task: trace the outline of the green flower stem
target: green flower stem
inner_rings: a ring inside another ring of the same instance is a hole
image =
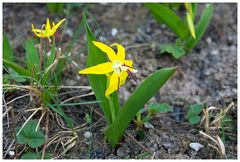
[[[111,113],[111,117],[113,123],[115,119],[115,110],[112,98],[112,96],[110,96],[108,100],[110,108]]]
[[[108,99],[107,97],[110,109],[111,117],[110,116],[111,122],[112,123],[113,123],[115,119],[115,110],[113,101],[112,97],[113,98],[111,94]],[[109,85],[109,79],[107,79],[107,88]]]

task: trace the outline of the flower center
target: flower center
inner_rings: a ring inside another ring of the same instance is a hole
[[[123,71],[129,71],[127,70],[132,69],[130,71],[134,73],[135,73],[138,71],[134,69],[133,68],[123,64],[120,60],[114,60],[112,65],[113,71],[119,75],[121,75],[119,74]]]
[[[115,73],[116,72],[118,74],[120,74],[121,70],[122,64],[120,60],[114,60],[112,66],[112,67]]]

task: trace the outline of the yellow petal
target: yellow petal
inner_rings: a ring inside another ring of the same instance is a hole
[[[52,29],[54,32],[54,34],[59,27],[65,20],[65,18],[63,19],[55,25],[54,23],[54,27]]]
[[[113,71],[112,67],[112,63],[110,62],[105,62],[107,63],[98,64],[98,65],[87,68],[80,71],[79,70],[79,74],[106,74]]]
[[[32,25],[32,32],[34,32],[34,34],[38,37],[47,37],[45,36],[43,31],[39,29],[35,29],[33,23]]]
[[[129,74],[125,71],[122,71],[120,74],[120,86],[124,84],[128,75]]]
[[[130,67],[134,66],[133,65],[133,61],[131,60],[126,60],[125,59],[124,64]]]
[[[196,39],[195,32],[194,25],[191,17],[189,13],[187,13],[187,21],[191,34],[195,40],[195,37]]]
[[[31,30],[40,34],[41,33],[43,33],[43,31],[39,29],[33,29]]]
[[[46,23],[46,27],[45,28],[46,32],[49,32],[51,29],[50,22],[49,18],[47,18]]]
[[[116,46],[117,46],[117,59],[118,59],[123,63],[125,59],[125,49],[124,48],[121,44],[115,43],[111,45],[111,47]]]
[[[94,45],[98,47],[99,49],[107,54],[110,61],[113,61],[117,59],[117,57],[113,49],[107,45],[101,42],[93,41]]]
[[[107,97],[112,93],[118,89],[120,79],[117,73],[114,72],[111,76],[109,83],[109,85],[105,93],[106,98]]]

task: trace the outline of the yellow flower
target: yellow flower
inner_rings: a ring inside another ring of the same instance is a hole
[[[63,19],[55,25],[54,21],[52,24],[52,28],[50,24],[49,18],[47,18],[45,26],[44,25],[45,30],[37,29],[35,29],[33,23],[32,26],[32,32],[34,32],[34,33],[37,37],[44,38],[48,38],[54,35],[56,31],[59,27],[65,20],[65,18]]]
[[[109,82],[108,87],[105,93],[106,98],[107,97],[112,93],[117,90],[120,86],[124,84],[128,74],[132,72],[134,73],[138,72],[132,67],[134,63],[130,60],[125,60],[125,50],[123,46],[119,44],[116,43],[109,46],[103,43],[95,41],[93,41],[94,45],[107,54],[109,61],[104,63],[93,66],[82,70],[78,72],[81,74],[104,74],[108,76]],[[117,55],[115,52],[111,47],[117,46]]]

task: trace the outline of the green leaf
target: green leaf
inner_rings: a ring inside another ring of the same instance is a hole
[[[20,144],[27,144],[32,148],[34,148],[39,147],[43,145],[45,140],[44,134],[38,129],[36,130],[37,125],[37,121],[33,120],[31,120],[26,123],[26,124],[22,129],[21,131],[19,127],[17,128],[17,132],[21,132],[18,134],[17,137],[17,142]]]
[[[197,11],[198,7],[198,3],[191,3],[193,15],[193,22],[194,22]]]
[[[160,50],[160,52],[161,54],[166,52],[172,54],[173,57],[177,59],[185,55],[185,51],[182,46],[173,45],[169,44],[161,44],[160,47],[161,52]]]
[[[8,39],[5,33],[4,32],[3,39],[3,59],[7,60],[8,61],[14,62],[14,54]]]
[[[88,79],[91,86],[98,101],[102,101],[99,104],[103,112],[108,124],[112,124],[112,120],[110,110],[110,106],[108,100],[105,95],[105,92],[107,88],[107,77],[104,75],[88,75]],[[93,44],[93,41],[96,41],[96,39],[93,34],[87,22],[86,15],[86,13],[84,13],[83,18],[84,23],[86,32],[87,33],[88,47],[88,53],[86,63],[87,67],[95,66],[95,65],[107,62],[106,54],[104,53]],[[114,92],[111,96],[113,101],[115,110],[115,113],[116,115],[119,109],[119,104],[118,97],[116,92]]]
[[[194,115],[198,115],[202,112],[203,106],[202,104],[192,104],[194,105],[190,105],[190,107],[189,107],[187,112],[187,116],[191,116],[193,114]]]
[[[4,65],[5,65],[11,68],[18,73],[23,76],[28,77],[32,77],[30,71],[29,71],[26,69],[14,63],[15,62],[8,61],[4,59],[3,60]]]
[[[51,65],[54,61],[56,56],[56,53],[54,47],[52,47],[50,53],[50,55],[48,56],[46,56],[46,62],[45,69]]]
[[[189,118],[189,122],[192,124],[198,124],[200,122],[201,118],[201,117],[197,115],[193,115]]]
[[[117,115],[115,120],[107,129],[105,133],[106,133],[106,137],[112,144],[114,146],[118,143],[129,124],[139,110],[154,96],[165,83],[173,74],[175,72],[176,68],[166,68],[158,70],[144,80],[132,94],[127,101],[120,110]]]
[[[40,153],[34,153],[28,152],[30,153],[27,153],[21,156],[21,159],[41,159],[42,158],[42,154]],[[45,159],[52,159],[53,158],[52,154],[48,153],[45,153],[44,158]]]
[[[44,104],[49,103],[52,99],[52,97],[56,97],[57,93],[57,88],[55,87],[49,87],[45,89],[43,89],[42,97],[42,101],[43,99]]]
[[[203,107],[203,105],[201,104],[192,104],[194,105],[190,105],[190,107],[188,109],[187,114],[187,118],[191,124],[198,124],[200,122],[201,118],[199,115],[202,111]]]
[[[26,78],[24,78],[24,77],[20,75],[15,71],[10,68],[9,67],[8,73],[9,71],[9,74],[5,74],[3,75],[4,83],[5,84],[9,83],[9,84],[13,81],[20,83],[25,82],[26,82]]]
[[[149,8],[152,13],[157,21],[161,23],[164,23],[180,37],[180,38],[185,39],[189,36],[189,30],[185,23],[181,19],[178,15],[166,6],[162,4],[152,3],[146,3],[145,6]]]
[[[189,51],[190,50],[195,47],[195,46],[200,40],[204,34],[210,22],[213,12],[213,5],[211,4],[209,4],[204,10],[199,21],[198,22],[198,23],[195,29],[196,37],[195,39],[191,37],[190,36],[186,43],[186,47]]]
[[[34,66],[35,68],[34,73],[38,73],[40,70],[40,64],[38,52],[34,45],[34,42],[30,39],[29,38],[26,42],[26,56],[27,66],[29,71],[32,72],[33,68]]]
[[[162,113],[173,112],[173,110],[171,106],[165,103],[161,104],[155,103],[150,103],[148,107],[148,112],[149,114]]]
[[[62,12],[62,11],[64,7],[64,3],[47,3],[47,6],[48,10],[52,13],[58,13]]]
[[[145,137],[146,136],[144,130],[142,129],[138,129],[136,132],[138,140],[143,140]]]

